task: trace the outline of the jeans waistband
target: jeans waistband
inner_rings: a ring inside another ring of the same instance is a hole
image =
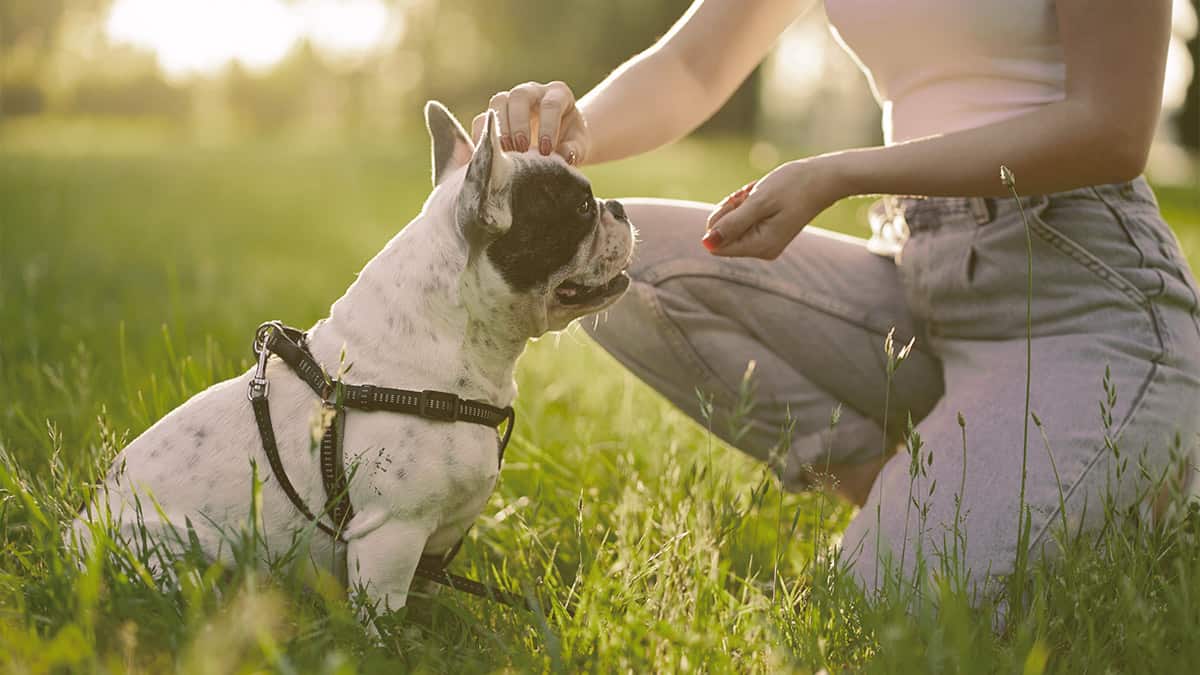
[[[884,197],[884,207],[902,216],[909,231],[917,231],[935,229],[946,224],[969,222],[982,225],[1018,210],[1017,201],[1011,197],[892,197]],[[1078,199],[1103,201],[1111,204],[1123,201],[1138,201],[1158,207],[1152,190],[1143,176],[1127,182],[1091,186],[1050,194],[1021,196],[1021,205],[1026,208],[1051,201]]]

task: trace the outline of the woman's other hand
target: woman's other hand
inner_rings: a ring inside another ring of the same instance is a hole
[[[719,204],[710,215],[702,242],[714,255],[734,257],[753,257],[772,260],[778,257],[797,234],[816,216],[848,193],[842,187],[830,160],[835,155],[829,155],[785,163],[758,180],[733,193]]]
[[[576,104],[575,94],[564,82],[555,81],[548,83],[527,82],[505,92],[499,92],[492,97],[488,107],[496,112],[499,117],[502,147],[506,150],[524,152],[535,146],[543,156],[556,152],[571,164],[580,165],[586,160],[590,146],[590,136],[585,119]],[[473,120],[473,135],[477,140],[483,128],[486,113],[482,113]]]

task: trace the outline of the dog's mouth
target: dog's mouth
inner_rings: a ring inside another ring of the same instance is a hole
[[[606,300],[620,294],[626,290],[630,283],[630,277],[623,271],[604,283],[597,285],[590,285],[571,280],[564,281],[554,291],[555,297],[559,303],[565,306],[585,306]]]

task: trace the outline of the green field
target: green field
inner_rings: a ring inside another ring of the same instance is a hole
[[[265,578],[250,565],[206,566],[181,586],[150,576],[132,552],[111,547],[81,569],[60,549],[57,530],[81,500],[104,458],[190,395],[249,366],[251,331],[266,318],[305,327],[322,316],[362,266],[417,210],[429,187],[428,147],[419,135],[406,144],[349,143],[345,147],[283,140],[211,146],[164,134],[142,136],[120,128],[64,126],[50,130],[0,128],[0,595],[0,672],[352,672],[441,671],[748,672],[865,670],[875,672],[1175,672],[1200,660],[1200,518],[1195,515],[1154,531],[1115,518],[1099,550],[1079,545],[1058,566],[1036,566],[1030,595],[1013,605],[1002,631],[953,588],[939,589],[939,612],[898,590],[870,601],[815,561],[852,514],[848,505],[823,495],[783,496],[761,467],[722,445],[622,369],[576,328],[532,343],[519,368],[519,422],[499,486],[454,566],[456,571],[524,590],[542,600],[543,613],[515,612],[450,592],[412,602],[402,627],[381,647],[370,642],[341,591],[328,583],[304,584],[282,569]],[[758,175],[743,141],[680,143],[639,160],[587,170],[601,196],[666,196],[713,201]],[[1160,190],[1160,198],[1194,265],[1200,264],[1200,196],[1193,190]],[[818,220],[820,226],[861,234],[866,200],[841,203]]]

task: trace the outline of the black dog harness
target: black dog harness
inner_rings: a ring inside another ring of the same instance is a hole
[[[479,401],[463,399],[454,394],[430,390],[416,391],[367,385],[351,385],[329,377],[311,354],[305,332],[271,321],[258,326],[253,344],[257,367],[249,385],[248,394],[268,461],[279,486],[302,515],[323,532],[344,544],[343,530],[355,515],[348,493],[348,482],[344,468],[343,445],[346,408],[365,412],[380,411],[409,414],[440,422],[468,422],[496,428],[507,421],[507,426],[499,439],[498,459],[501,463],[515,424],[515,411],[510,407],[501,408]],[[323,509],[319,515],[310,510],[289,479],[281,461],[268,406],[269,382],[266,377],[266,362],[273,353],[316,393],[326,407],[333,411],[333,417],[320,442],[320,471],[327,498]],[[446,554],[421,556],[415,575],[440,584],[515,607],[526,607],[524,600],[518,596],[448,572],[446,568],[463,544],[461,538]],[[331,525],[321,521],[321,515],[328,515]]]

